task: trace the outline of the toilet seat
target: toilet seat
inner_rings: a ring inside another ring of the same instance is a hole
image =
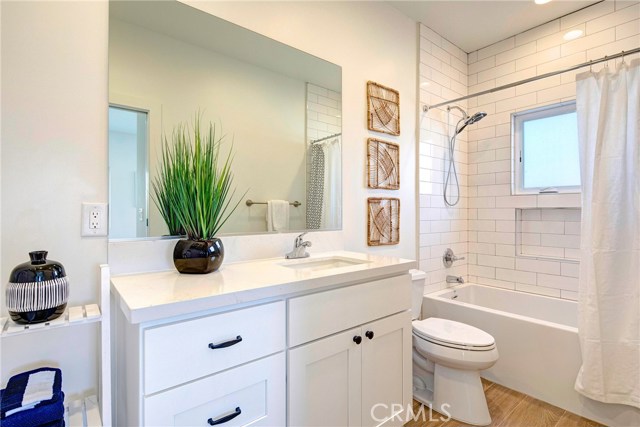
[[[495,349],[495,340],[491,335],[475,327],[462,323],[445,319],[437,318],[429,318],[419,321],[414,321],[412,324],[413,333],[416,337],[430,342],[434,344],[461,350],[474,351],[489,351]]]

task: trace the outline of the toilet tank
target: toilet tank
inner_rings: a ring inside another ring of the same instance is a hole
[[[423,299],[425,280],[427,276],[425,272],[413,269],[408,272],[410,273],[412,280],[412,319],[420,319],[421,315],[421,308]]]

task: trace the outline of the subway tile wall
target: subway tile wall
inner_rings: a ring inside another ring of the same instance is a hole
[[[451,269],[445,269],[442,259],[445,250],[450,247],[458,257],[467,257],[468,249],[468,198],[469,194],[468,169],[469,157],[466,131],[459,135],[455,148],[455,158],[460,188],[459,192],[460,198],[459,203],[453,207],[446,206],[443,200],[443,185],[449,158],[448,149],[448,133],[462,116],[458,111],[452,111],[450,115],[443,109],[434,109],[420,115],[419,168],[419,268],[427,273],[427,291],[436,291],[446,287],[446,274],[468,277],[466,260],[457,262]],[[433,104],[466,95],[468,83],[467,54],[422,24],[420,30],[420,104]],[[466,103],[460,103],[461,107],[466,108]]]
[[[332,135],[341,132],[341,94],[331,90],[307,82],[307,140],[312,140]]]
[[[575,99],[575,74],[589,70],[582,69],[467,100],[468,112],[486,111],[488,116],[464,132],[456,148],[456,160],[462,170],[461,204],[453,210],[444,208],[441,193],[446,141],[446,112],[434,109],[421,116],[420,140],[420,267],[430,273],[430,292],[446,286],[442,281],[446,274],[464,275],[471,282],[570,299],[577,299],[578,273],[579,222],[580,194],[511,195],[512,162],[511,157],[511,113]],[[517,35],[466,55],[467,72],[464,76],[464,60],[458,49],[426,27],[421,26],[420,74],[422,104],[429,104],[488,89],[640,46],[640,3],[605,1]],[[441,249],[447,245],[467,256],[466,263],[446,271],[438,263]],[[583,29],[584,37],[566,42],[562,36],[571,29]],[[596,72],[605,65],[593,66]],[[556,232],[537,232],[533,230],[551,230]],[[517,239],[517,229],[524,240]],[[640,55],[626,58],[629,62]],[[467,87],[462,86],[466,76]]]

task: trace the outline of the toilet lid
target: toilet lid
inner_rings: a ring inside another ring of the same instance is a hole
[[[450,344],[477,347],[485,347],[495,345],[495,340],[491,335],[477,328],[463,323],[439,318],[430,318],[419,321],[414,321],[412,327],[415,334],[425,338]]]

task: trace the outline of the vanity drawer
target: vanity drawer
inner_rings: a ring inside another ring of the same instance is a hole
[[[411,282],[409,274],[346,287],[295,298],[289,299],[289,346],[292,347],[378,319],[396,313],[407,310],[411,308]]]
[[[220,425],[226,426],[285,426],[286,420],[285,353],[280,353],[270,357],[205,378],[158,394],[144,399],[144,426],[209,426],[208,420],[217,421],[224,421],[224,417],[240,414]]]
[[[285,305],[283,301],[263,305],[147,329],[144,332],[144,354],[143,358],[144,376],[144,394],[148,395],[176,385],[208,375],[281,351],[285,348]],[[210,345],[219,347],[210,349]],[[242,337],[240,342],[236,337]]]

